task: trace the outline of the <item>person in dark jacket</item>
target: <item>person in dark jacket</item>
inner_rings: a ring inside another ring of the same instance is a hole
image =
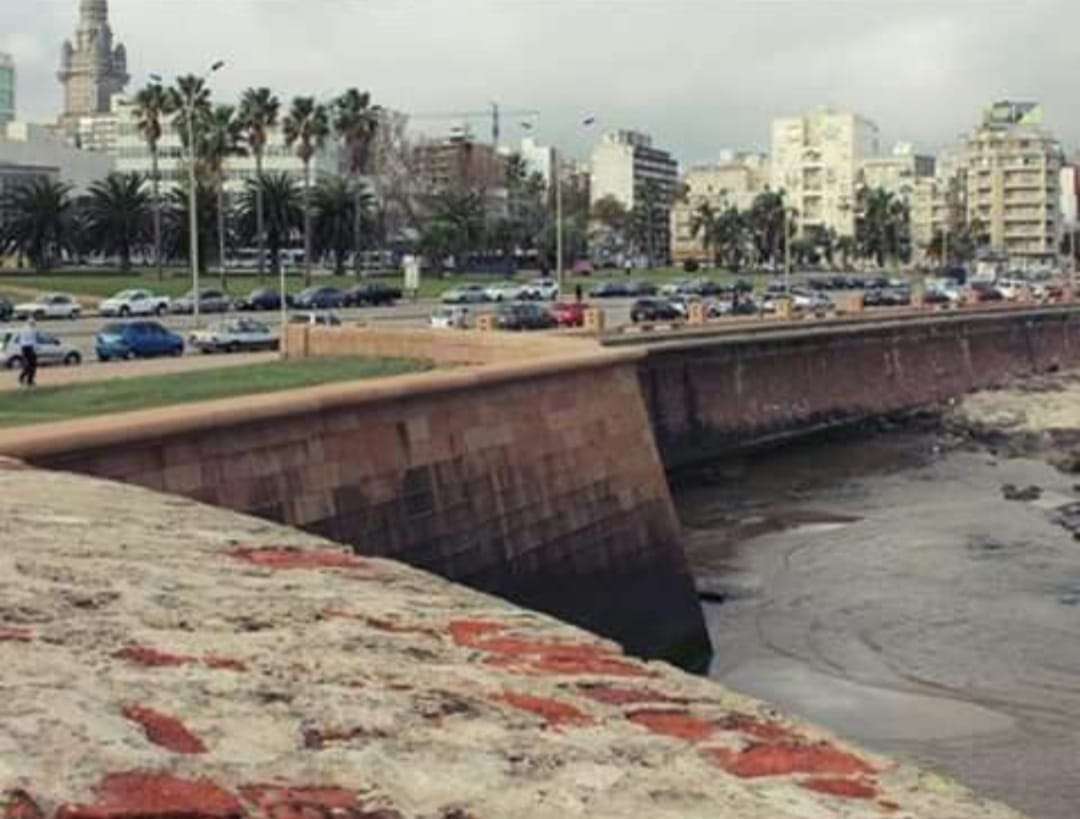
[[[19,349],[22,363],[22,369],[19,376],[19,383],[28,387],[34,387],[37,367],[36,342],[36,328],[34,319],[30,318],[16,336],[16,345]]]

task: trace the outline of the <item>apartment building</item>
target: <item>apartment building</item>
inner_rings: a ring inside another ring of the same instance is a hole
[[[888,155],[863,158],[857,175],[856,190],[860,187],[886,190],[909,206],[912,245],[916,248],[930,244],[933,234],[933,209],[935,190],[933,183],[936,164],[934,157],[916,153],[909,143],[898,143]]]
[[[489,144],[476,141],[466,134],[441,140],[420,143],[415,149],[415,164],[418,180],[426,190],[468,189],[489,191],[505,187],[506,169],[506,157]]]
[[[16,118],[16,70],[14,60],[9,54],[0,53],[0,128]]]
[[[671,214],[671,261],[677,265],[690,259],[703,263],[710,262],[711,250],[706,250],[704,232],[694,233],[693,228],[696,214],[703,204],[709,204],[717,213],[732,205],[740,210],[749,210],[756,196],[768,188],[770,176],[768,156],[755,153],[724,153],[717,163],[694,166],[687,170],[682,179],[681,195],[673,204]]]
[[[70,185],[75,193],[82,193],[93,183],[107,176],[114,168],[113,158],[108,155],[75,149],[51,128],[21,121],[14,121],[0,127],[0,163],[9,168],[8,184],[13,185],[28,174],[32,177],[45,175]],[[24,173],[22,169],[31,169]],[[50,170],[41,171],[42,167]]]
[[[629,211],[639,204],[647,187],[651,185],[658,191],[657,204],[659,208],[647,248],[656,257],[651,261],[658,262],[668,255],[671,246],[670,229],[670,212],[678,187],[678,163],[668,152],[654,146],[651,136],[637,131],[621,130],[605,133],[591,152],[589,196],[590,207],[609,195],[617,200]]]
[[[771,130],[771,188],[786,192],[786,202],[796,208],[797,216],[794,223],[800,236],[810,228],[833,229],[838,236],[853,236],[855,229],[855,198],[859,171],[864,160],[879,155],[879,130],[873,122],[854,113],[822,108],[802,115],[774,119]]]
[[[1062,230],[1060,195],[1060,173],[1065,161],[1060,144],[1044,126],[1041,106],[1033,102],[1000,101],[984,110],[982,121],[964,140],[964,162],[966,173],[966,210],[969,223],[975,220],[985,226],[991,252],[1008,256],[1011,263],[1022,266],[1055,261]]]

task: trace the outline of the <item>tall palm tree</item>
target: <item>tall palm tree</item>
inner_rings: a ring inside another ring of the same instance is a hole
[[[263,175],[263,159],[269,131],[277,125],[281,102],[268,88],[248,88],[243,95],[238,116],[243,125],[245,141],[255,159],[257,180]],[[264,275],[266,241],[264,219],[263,185],[255,185],[256,205],[256,233],[258,248],[258,270],[260,278]]]
[[[38,273],[47,272],[53,262],[59,258],[65,250],[70,250],[73,242],[73,203],[70,197],[70,186],[43,178],[37,178],[4,194],[1,208],[6,214],[6,221],[0,233],[0,245],[5,251],[17,253],[28,258]]]
[[[747,215],[741,212],[733,205],[728,205],[716,218],[713,241],[726,266],[733,271],[737,271],[741,266],[749,232],[749,224]]]
[[[310,286],[311,278],[311,177],[310,169],[311,161],[315,154],[323,148],[330,133],[329,116],[325,106],[316,102],[313,97],[295,97],[288,115],[282,123],[287,146],[294,148],[304,167],[304,210],[305,286]]]
[[[163,119],[173,114],[175,98],[159,83],[151,83],[137,93],[135,100],[136,127],[149,148],[152,166],[151,178],[153,189],[153,220],[155,259],[159,281],[163,280],[162,227],[162,204],[160,194],[160,184],[158,144],[163,134]]]
[[[86,227],[94,249],[106,255],[119,255],[122,271],[126,272],[131,269],[131,250],[145,240],[148,217],[153,209],[152,201],[145,189],[145,178],[137,173],[122,174],[114,173],[90,186],[85,204]]]
[[[342,140],[346,152],[348,172],[353,184],[353,244],[355,272],[358,278],[361,270],[360,256],[363,207],[361,202],[366,192],[360,178],[368,169],[370,157],[370,148],[378,129],[381,107],[370,105],[370,94],[351,87],[334,101],[333,124],[334,133]]]
[[[224,188],[225,164],[230,157],[242,156],[246,153],[242,137],[243,124],[236,116],[235,107],[227,105],[220,105],[215,107],[206,119],[202,137],[201,153],[204,159],[206,174],[216,193],[217,205],[217,232],[218,236],[220,277],[222,290],[227,288],[225,261],[225,213]]]
[[[335,275],[344,275],[346,257],[350,247],[356,252],[352,227],[356,224],[355,209],[359,200],[361,212],[360,221],[369,220],[374,198],[364,189],[357,198],[354,187],[338,176],[322,180],[315,188],[313,198],[314,241],[319,254],[329,252],[334,258]]]
[[[702,245],[707,254],[712,248],[714,263],[716,259],[716,250],[714,245],[716,232],[717,214],[710,202],[702,201],[692,214],[690,225],[691,236],[696,238],[700,232],[702,236]]]
[[[263,228],[271,263],[271,272],[280,273],[280,252],[289,242],[291,237],[301,224],[303,219],[301,197],[295,180],[286,173],[270,173],[248,181],[240,203],[240,219],[241,233],[245,236],[253,236],[258,229],[258,211],[260,204],[263,209]]]
[[[785,227],[785,211],[784,192],[766,190],[756,196],[751,206],[749,220],[759,260],[764,258],[774,262],[783,246]]]

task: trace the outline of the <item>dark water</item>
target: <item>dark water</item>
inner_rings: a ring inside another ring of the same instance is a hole
[[[1053,508],[1080,500],[1071,479],[1037,460],[998,458],[987,452],[940,452],[933,434],[898,433],[812,441],[720,466],[706,486],[692,481],[675,491],[696,576],[725,600],[704,605],[716,653],[710,674],[732,688],[766,699],[872,748],[949,774],[975,789],[1042,819],[1080,818],[1080,543],[1053,521]],[[1006,483],[1041,486],[1043,494],[1034,502],[1005,501],[1000,488]]]

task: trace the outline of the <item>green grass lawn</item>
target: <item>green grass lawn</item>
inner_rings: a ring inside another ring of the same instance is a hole
[[[431,369],[429,362],[401,359],[314,358],[297,361],[275,362],[238,368],[224,368],[158,376],[150,376],[52,387],[44,386],[29,390],[0,391],[0,428],[49,422],[134,410],[313,386],[330,383],[383,377]],[[39,371],[39,378],[47,383],[48,370]]]

